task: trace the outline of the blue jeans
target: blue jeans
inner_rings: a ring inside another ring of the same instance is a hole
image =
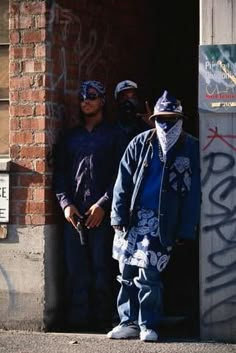
[[[120,270],[121,274],[118,278],[118,280],[121,284],[121,286],[117,301],[118,311],[121,325],[130,322],[137,322],[141,330],[142,329],[147,328],[156,330],[161,318],[162,310],[162,292],[163,288],[160,276],[160,272],[157,270],[140,268],[140,267],[120,263]]]
[[[112,278],[111,253],[113,237],[113,231],[106,218],[99,227],[91,229],[85,231],[85,245],[81,245],[78,233],[70,223],[65,224],[64,240],[65,252],[67,301],[66,303],[67,311],[67,323],[73,326],[86,327],[91,323],[107,323],[111,320],[112,288]]]

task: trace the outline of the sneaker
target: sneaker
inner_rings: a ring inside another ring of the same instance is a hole
[[[114,328],[109,332],[108,331],[107,337],[111,339],[123,339],[139,337],[139,335],[140,331],[138,326],[132,323],[131,323],[127,325],[119,325]]]
[[[150,341],[154,342],[158,340],[158,336],[156,332],[154,330],[150,329],[142,329],[140,333],[140,340],[143,341]]]

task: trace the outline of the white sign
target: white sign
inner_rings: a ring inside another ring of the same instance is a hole
[[[9,174],[0,173],[0,223],[5,223],[9,222]]]

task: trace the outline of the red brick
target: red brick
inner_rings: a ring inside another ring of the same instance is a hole
[[[33,225],[42,225],[46,224],[46,219],[45,215],[36,214],[32,214],[30,217],[30,224]]]
[[[30,14],[28,15],[35,14],[33,15],[42,14],[46,13],[46,1],[40,1],[42,2],[37,1],[35,1],[30,2],[22,2],[20,6],[20,12],[25,15]]]
[[[19,32],[15,31],[11,31],[9,37],[11,45],[12,44],[18,44],[20,41],[20,36]]]
[[[42,104],[37,104],[35,110],[35,115],[38,116],[42,116],[46,115],[47,111],[46,104],[44,103]]]
[[[46,97],[46,93],[44,89],[43,91],[42,89],[40,90],[27,90],[21,91],[19,95],[21,100],[26,101],[37,102],[44,101]]]
[[[46,28],[46,19],[45,15],[39,15],[41,16],[36,16],[35,21],[35,27],[38,28]]]
[[[10,2],[9,9],[10,16],[11,15],[17,14],[18,16],[20,9],[20,3],[16,3]]]
[[[32,78],[28,76],[26,77],[11,77],[10,80],[10,89],[26,89],[31,87],[32,83]]]
[[[54,196],[54,195],[51,189],[47,188],[46,189],[44,188],[35,188],[34,191],[34,200],[37,201],[48,201],[53,200]]]
[[[18,104],[20,105],[11,105],[10,108],[10,114],[13,116],[29,116],[33,115],[33,113],[34,107],[29,105],[22,105]]]
[[[25,146],[21,148],[20,155],[21,158],[41,158],[45,157],[45,147],[37,146]]]
[[[24,62],[23,63],[23,71],[26,72],[45,72],[45,62],[35,61],[26,61]]]
[[[34,143],[43,144],[47,143],[47,137],[45,133],[46,132],[35,132],[34,135]]]
[[[35,77],[34,82],[34,87],[38,88],[42,87],[45,87],[45,75],[41,74],[37,74]]]
[[[11,91],[10,90],[9,95],[10,102],[18,102],[19,98],[19,94],[18,91]]]
[[[33,46],[27,47],[17,47],[10,46],[10,51],[9,53],[10,59],[16,59],[33,58],[34,54],[34,50]]]
[[[29,200],[33,200],[33,190],[32,188],[24,187],[26,188],[20,187],[16,188],[14,187],[12,188],[11,189],[11,199],[17,201],[15,200],[20,200],[24,201]]]
[[[25,118],[21,119],[21,127],[23,130],[28,129],[37,130],[41,130],[45,129],[45,119],[43,118],[32,118],[24,119]]]
[[[45,203],[41,202],[37,202],[33,201],[32,202],[28,202],[26,203],[26,207],[25,212],[28,213],[37,214],[41,214],[45,213]]]
[[[10,19],[10,29],[28,29],[33,27],[33,17],[31,16],[19,16],[19,14],[16,14],[18,15],[11,18]]]
[[[10,156],[12,159],[19,158],[20,154],[20,147],[15,145],[10,145]]]
[[[11,131],[15,130],[19,130],[21,127],[21,120],[18,118],[10,118],[10,129]]]
[[[46,56],[46,45],[37,44],[35,47],[35,58],[47,57]]]
[[[37,43],[44,42],[46,39],[46,31],[43,29],[39,29],[41,30],[26,31],[23,33],[22,38],[22,42],[25,44],[33,43]]]
[[[28,187],[31,186],[43,186],[45,181],[45,177],[44,176],[37,173],[32,174],[26,173],[27,174],[23,174],[19,175],[19,180],[18,182],[20,186]]]
[[[33,141],[33,136],[32,132],[20,131],[18,133],[18,131],[15,133],[11,133],[10,136],[10,143],[13,144],[20,144],[24,145],[31,144]]]
[[[38,160],[34,161],[34,170],[39,173],[44,173],[48,171],[49,169],[49,168],[48,164],[46,160]]]

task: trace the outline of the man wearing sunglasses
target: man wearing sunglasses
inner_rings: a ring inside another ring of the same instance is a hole
[[[104,114],[105,98],[105,89],[100,81],[83,81],[79,91],[79,95],[82,125],[70,131],[58,145],[55,161],[54,184],[57,198],[62,209],[66,220],[64,236],[65,240],[65,248],[67,296],[67,327],[76,330],[101,330],[111,326],[112,287],[112,265],[111,252],[113,237],[113,231],[110,225],[110,210],[113,187],[118,168],[118,165],[125,147],[125,142],[120,130],[106,122]]]
[[[120,324],[108,333],[108,338],[116,339],[138,337],[143,341],[158,341],[158,327],[160,323],[162,311],[162,288],[161,275],[168,265],[172,250],[177,238],[184,239],[194,239],[199,219],[200,203],[200,174],[198,142],[195,138],[185,133],[182,128],[183,120],[185,118],[180,101],[170,96],[166,90],[156,103],[153,114],[150,118],[154,120],[155,129],[141,133],[130,142],[121,160],[117,179],[114,188],[111,217],[111,223],[115,230],[113,249],[113,257],[119,261],[121,287],[117,301]]]

